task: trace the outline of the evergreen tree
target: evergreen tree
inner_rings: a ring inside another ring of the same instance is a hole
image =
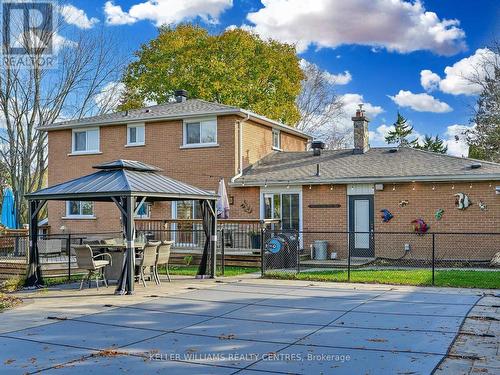
[[[444,140],[442,139],[437,135],[433,138],[433,137],[429,135],[425,135],[423,145],[416,143],[415,148],[423,150],[431,151],[437,153],[445,154],[447,152],[448,148],[448,147],[444,145]]]
[[[391,144],[396,144],[400,147],[414,147],[418,144],[416,139],[411,140],[407,139],[412,135],[413,131],[413,127],[407,123],[407,121],[398,111],[397,117],[397,121],[393,124],[394,130],[389,131],[385,139],[386,143]]]

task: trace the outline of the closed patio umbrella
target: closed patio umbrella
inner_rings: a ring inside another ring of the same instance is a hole
[[[222,177],[219,182],[218,193],[219,197],[216,204],[217,212],[218,217],[222,219],[228,219],[229,217],[229,202],[227,193],[224,180]]]
[[[2,206],[1,219],[1,223],[6,227],[11,229],[15,229],[17,227],[17,223],[15,209],[13,190],[9,187],[4,190]]]

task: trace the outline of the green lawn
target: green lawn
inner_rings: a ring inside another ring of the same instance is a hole
[[[351,270],[351,282],[409,285],[428,286],[432,285],[432,274],[430,270]],[[500,288],[500,271],[439,270],[435,270],[435,286],[450,287],[483,288],[487,288],[496,289]],[[328,271],[319,271],[303,272],[299,274],[272,272],[266,273],[266,277],[271,278],[303,280],[314,281],[328,281],[347,282],[347,270],[340,270]]]
[[[171,265],[169,268],[170,275],[174,275],[195,276],[199,267],[193,265],[189,266]],[[243,274],[251,273],[260,272],[260,268],[250,267],[246,267],[226,266],[224,276],[235,276]],[[217,275],[222,277],[220,267],[217,267]],[[166,273],[164,269],[160,269],[159,271],[162,275]]]

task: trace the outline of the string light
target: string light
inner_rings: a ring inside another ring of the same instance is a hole
[[[415,191],[416,187],[415,185],[415,181],[413,181],[413,186],[412,190]]]
[[[492,183],[490,181],[489,185],[490,189],[492,187]]]
[[[264,187],[268,188],[267,187],[268,185],[267,182],[267,178],[265,181]]]
[[[435,190],[435,185],[433,183],[432,190]]]
[[[289,180],[286,188],[289,189],[290,187]]]
[[[310,191],[312,189],[312,185],[310,183],[309,188]]]
[[[396,190],[396,186],[394,183],[393,186],[392,190],[395,191]]]
[[[470,189],[472,189],[472,182],[470,185]]]
[[[455,185],[453,183],[452,188],[453,191],[455,189]]]
[[[334,188],[333,183],[330,188],[330,189],[332,192]]]

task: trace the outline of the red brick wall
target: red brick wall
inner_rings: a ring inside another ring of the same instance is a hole
[[[227,181],[236,174],[235,165],[235,136],[236,116],[220,116],[218,120],[218,147],[187,149],[182,149],[182,121],[174,121],[151,123],[146,123],[145,146],[137,147],[123,147],[126,143],[126,125],[106,126],[100,128],[100,142],[101,154],[72,156],[68,155],[71,151],[71,130],[49,131],[49,160],[48,183],[51,185],[95,171],[91,166],[115,159],[124,159],[139,160],[162,168],[166,175],[190,184],[213,191],[217,190],[219,175]],[[49,222],[53,231],[59,231],[60,226],[64,225],[73,232],[100,232],[120,228],[118,209],[112,203],[95,203],[96,220],[75,220],[61,219],[65,214],[64,202],[49,202]],[[151,214],[153,218],[170,218],[169,203],[156,203]]]

